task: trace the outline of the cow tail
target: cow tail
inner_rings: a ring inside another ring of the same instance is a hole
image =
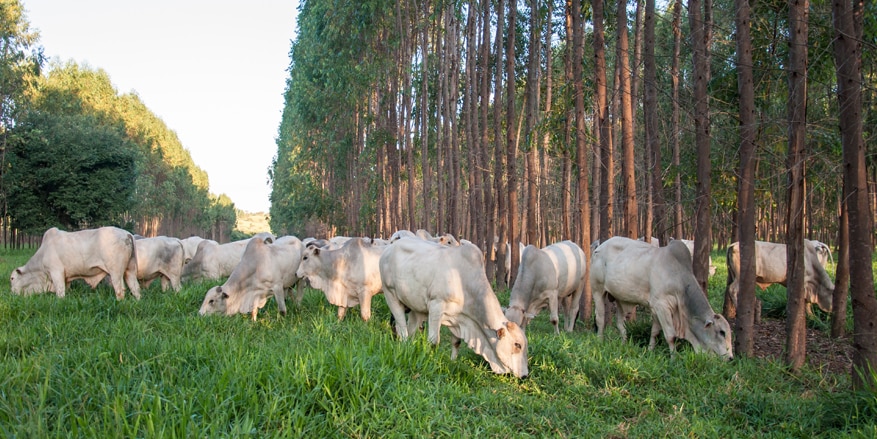
[[[140,298],[140,287],[138,279],[137,280],[138,269],[135,239],[133,235],[129,233],[127,236],[127,241],[131,248],[131,252],[125,272],[125,282],[133,295],[138,299]]]

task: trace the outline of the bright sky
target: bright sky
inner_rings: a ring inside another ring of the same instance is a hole
[[[248,2],[223,0],[22,0],[31,28],[38,30],[47,57],[64,61],[72,60],[79,64],[106,71],[119,93],[136,92],[147,107],[175,131],[196,164],[208,173],[211,193],[228,195],[239,209],[249,212],[267,212],[270,204],[267,173],[277,149],[275,143],[281,118],[291,42],[295,35],[298,0],[255,0]]]

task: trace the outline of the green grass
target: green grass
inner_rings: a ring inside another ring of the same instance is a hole
[[[158,437],[162,438],[217,437],[676,437],[875,437],[877,433],[877,395],[852,393],[848,377],[825,376],[811,369],[792,375],[779,363],[740,358],[730,363],[685,348],[673,359],[663,343],[652,353],[646,349],[648,329],[623,344],[612,327],[603,343],[579,324],[575,333],[555,335],[544,311],[528,326],[530,378],[523,380],[492,374],[486,362],[466,348],[455,362],[450,360],[449,334],[445,329],[441,346],[433,348],[422,333],[406,344],[394,339],[389,323],[390,314],[381,295],[375,298],[372,322],[361,322],[356,311],[340,322],[319,291],[309,290],[300,308],[290,304],[290,315],[282,318],[271,301],[255,323],[246,317],[198,316],[197,310],[210,283],[186,285],[180,293],[161,292],[157,283],[144,291],[142,300],[116,300],[109,286],[93,290],[75,283],[64,300],[47,294],[25,297],[10,295],[7,274],[27,260],[32,251],[0,250],[0,264],[5,280],[0,281],[0,437]],[[724,278],[710,281],[713,307],[724,288]],[[499,293],[501,303],[508,303],[508,291]]]

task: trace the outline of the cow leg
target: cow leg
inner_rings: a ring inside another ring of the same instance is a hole
[[[594,290],[594,311],[598,338],[603,339],[604,334],[604,330],[605,318],[604,319],[605,307],[604,303],[605,297],[605,292],[598,290]]]
[[[115,292],[115,295],[118,301],[124,299],[125,293],[125,286],[123,281],[120,276],[116,276],[110,275],[110,281]]]
[[[406,323],[405,308],[400,302],[396,296],[384,289],[384,295],[387,304],[395,321],[396,331],[397,335],[403,340],[407,339],[409,334]]]
[[[667,304],[659,303],[650,303],[653,319],[657,319],[659,322],[661,330],[663,330],[665,339],[672,355],[675,355],[676,351],[675,341],[676,337],[675,327],[673,321],[672,311]],[[654,330],[654,322],[653,324],[653,332]]]
[[[170,280],[166,275],[162,275],[161,278],[161,288],[163,292],[167,290],[169,286]]]
[[[299,279],[295,284],[295,292],[293,296],[297,307],[302,303],[304,292],[304,285],[305,279]]]
[[[361,318],[365,321],[369,321],[371,314],[371,305],[372,293],[364,290],[360,292],[360,310]]]
[[[458,337],[454,334],[452,332],[452,341],[451,345],[452,347],[451,356],[451,360],[455,360],[458,356],[461,343],[462,339]]]
[[[132,257],[128,260],[127,268],[123,271],[124,278],[124,282],[128,287],[135,298],[139,300],[141,298],[140,287],[137,277],[137,269],[136,258]],[[121,276],[112,276],[111,280],[117,277],[121,280]],[[121,289],[122,293],[124,297],[124,284]],[[118,292],[117,297],[118,299]]]
[[[564,301],[565,309],[566,313],[565,314],[566,319],[565,324],[565,330],[571,333],[574,329],[575,323],[579,310],[578,305],[581,299],[582,292],[582,288],[578,288],[572,295],[566,297]]]
[[[625,327],[626,319],[626,310],[628,305],[621,302],[616,301],[616,325],[621,335],[623,341],[627,341],[626,325]]]
[[[282,316],[287,316],[287,309],[285,300],[286,296],[285,290],[282,285],[278,285],[273,288],[273,293],[278,309]]]
[[[653,350],[656,345],[657,336],[661,331],[661,326],[660,322],[656,317],[653,312],[651,317],[652,323],[649,346],[649,351]]]
[[[410,335],[414,335],[420,330],[423,323],[427,318],[426,314],[414,311],[409,312],[407,328]]]
[[[558,306],[558,295],[557,291],[547,291],[548,297],[548,304],[550,315],[550,321],[553,326],[555,330],[555,334],[559,334],[559,328],[558,321],[559,323]]]
[[[437,346],[440,342],[440,336],[441,322],[445,311],[443,302],[439,300],[433,300],[428,305],[429,310],[428,315],[428,341]]]
[[[337,315],[338,320],[341,321],[343,320],[346,314],[346,310],[348,309],[344,306],[338,306]]]
[[[64,274],[63,272],[50,272],[50,277],[53,285],[53,289],[57,297],[64,298],[66,293],[66,287],[67,285]]]

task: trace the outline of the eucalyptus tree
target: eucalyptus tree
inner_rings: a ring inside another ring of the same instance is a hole
[[[15,125],[15,121],[27,106],[26,92],[38,78],[43,61],[42,50],[37,45],[39,34],[31,29],[20,0],[0,0],[0,226],[4,245],[8,244],[8,234],[9,229],[7,210],[7,195],[9,188],[2,181],[7,168],[6,157],[9,150],[9,139],[10,131]]]
[[[850,287],[853,301],[855,354],[853,360],[852,380],[856,388],[873,390],[877,389],[877,325],[877,299],[874,295],[874,278],[871,261],[873,250],[873,222],[872,207],[869,203],[865,149],[863,134],[861,66],[862,52],[862,5],[846,0],[837,0],[833,2],[832,11],[835,37],[833,47],[838,83],[837,95],[840,109],[840,132],[843,144],[844,194],[849,195],[847,207],[849,232],[849,241],[856,244],[849,247]]]

